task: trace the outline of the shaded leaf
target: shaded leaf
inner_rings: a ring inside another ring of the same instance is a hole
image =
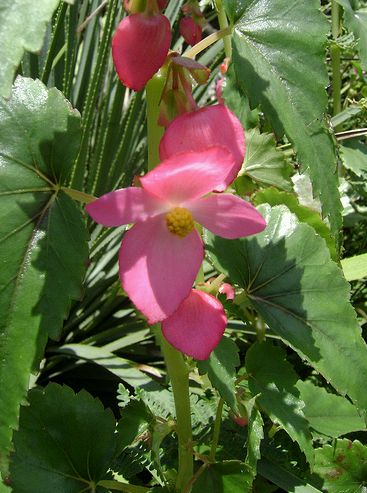
[[[198,362],[198,368],[201,373],[208,373],[208,376],[213,386],[217,389],[221,396],[230,407],[235,410],[237,406],[235,392],[235,388],[236,368],[240,363],[238,355],[238,347],[232,340],[226,337],[223,337],[218,345],[211,354],[208,360]]]
[[[192,491],[194,493],[210,492],[213,493],[251,493],[252,489],[252,479],[251,474],[245,465],[238,461],[227,461],[222,463],[210,464],[194,483]]]
[[[1,338],[0,383],[2,390],[0,397],[0,468],[4,471],[6,467],[6,452],[9,446],[11,431],[17,424],[18,407],[26,392],[33,362],[43,348],[48,334],[58,337],[64,319],[69,311],[71,299],[79,298],[88,254],[87,242],[88,236],[79,208],[59,187],[68,179],[79,143],[80,120],[79,115],[56,89],[47,90],[41,82],[18,77],[9,101],[0,100],[0,261],[2,274],[0,279],[0,334]]]
[[[314,385],[308,381],[298,381],[297,387],[305,404],[303,411],[306,418],[309,422],[311,427],[318,432],[336,438],[344,434],[352,432],[366,429],[366,425],[363,418],[359,414],[357,409],[347,399],[337,395],[329,393],[326,389]]]
[[[304,415],[303,409],[305,405],[296,386],[298,378],[291,365],[287,362],[285,353],[281,348],[273,346],[269,341],[262,343],[255,343],[246,354],[246,367],[249,377],[249,388],[253,395],[259,394],[257,401],[264,411],[268,414],[272,421],[280,424],[293,440],[297,442],[300,448],[304,453],[309,463],[313,464],[312,436],[309,429],[309,425]]]
[[[344,8],[344,15],[345,23],[349,31],[353,32],[354,36],[358,41],[358,47],[361,60],[361,64],[366,71],[367,69],[367,9],[363,8],[356,10],[353,9],[351,4],[349,0],[335,0]]]
[[[106,474],[115,453],[116,441],[114,416],[110,410],[105,410],[100,402],[83,390],[76,395],[70,388],[50,383],[45,389],[33,389],[29,395],[30,406],[21,408],[20,426],[14,437],[15,450],[11,464],[11,472],[13,493],[49,493],[52,484],[52,491],[76,493],[86,490],[86,486],[95,484]]]
[[[327,103],[325,88],[329,82],[324,62],[324,47],[328,30],[328,23],[319,10],[319,0],[311,0],[304,2],[297,0],[280,0],[276,2],[270,2],[266,0],[256,0],[245,4],[245,11],[235,26],[233,37],[233,61],[237,77],[241,87],[249,96],[253,106],[261,105],[277,133],[281,134],[284,129],[288,137],[293,144],[300,162],[304,170],[309,169],[314,191],[320,198],[324,215],[328,216],[334,233],[341,227],[341,210],[334,143],[323,121]]]
[[[342,440],[337,440],[334,445],[326,445],[322,448],[316,449],[315,453],[316,457],[315,472],[324,479],[323,490],[335,493],[360,493],[365,492],[367,475],[367,448],[357,440],[353,442],[349,440],[344,439]]]
[[[356,315],[349,301],[349,284],[345,281],[342,271],[330,258],[329,252],[323,239],[318,236],[310,226],[298,222],[297,218],[284,206],[271,207],[264,205],[259,208],[267,223],[267,228],[255,237],[236,240],[226,240],[207,233],[207,250],[216,268],[245,290],[248,299],[272,330],[303,357],[319,372],[343,395],[348,394],[360,409],[367,409],[367,395],[364,390],[367,377],[367,347],[361,336],[361,331],[356,319]]]

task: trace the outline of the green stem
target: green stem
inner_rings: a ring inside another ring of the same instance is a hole
[[[161,335],[161,345],[172,387],[174,398],[176,413],[176,431],[178,439],[178,456],[179,462],[178,473],[176,483],[176,490],[179,492],[183,491],[184,487],[189,483],[193,475],[192,431],[191,415],[189,395],[189,372],[182,354],[176,350]]]
[[[190,58],[193,58],[217,41],[224,38],[225,36],[229,36],[232,32],[232,28],[229,26],[224,29],[222,29],[204,38],[203,40],[196,44],[184,53],[183,56]]]
[[[340,31],[340,7],[336,0],[332,0],[331,4],[332,35],[334,42],[331,47],[331,54],[332,76],[333,100],[333,115],[339,114],[341,111],[341,67],[340,62],[341,54],[340,49],[336,42],[337,38],[339,37]]]
[[[215,0],[215,3],[218,14],[218,18],[220,29],[223,30],[229,27],[227,16],[221,0]],[[230,35],[226,35],[223,39],[225,55],[228,59],[231,59],[232,55],[232,50],[231,39]]]
[[[215,457],[218,444],[219,440],[221,425],[223,408],[224,404],[224,399],[220,398],[217,409],[215,421],[214,425],[213,436],[209,458],[210,461],[213,462],[215,461]]]
[[[162,68],[148,83],[146,86],[147,121],[148,152],[148,170],[152,170],[160,161],[159,154],[159,144],[164,132],[164,128],[158,125],[158,119],[160,110],[159,105],[166,78],[166,71]]]

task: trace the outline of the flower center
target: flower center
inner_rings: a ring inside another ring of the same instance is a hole
[[[182,238],[186,236],[193,231],[194,227],[194,221],[192,215],[190,211],[184,208],[180,207],[176,207],[166,214],[166,222],[168,230],[172,233]]]

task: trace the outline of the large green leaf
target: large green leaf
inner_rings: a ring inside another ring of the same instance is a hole
[[[284,130],[295,148],[299,160],[304,170],[308,169],[313,183],[314,193],[320,197],[324,214],[328,216],[334,233],[341,227],[341,207],[336,169],[336,159],[333,141],[324,123],[324,114],[327,104],[327,96],[325,91],[328,81],[324,60],[324,47],[328,30],[328,23],[319,10],[319,0],[279,0],[273,3],[266,0],[246,1],[243,15],[235,26],[233,37],[233,61],[238,80],[254,106],[261,105],[278,135]]]
[[[12,428],[17,426],[18,407],[26,392],[30,373],[36,355],[42,348],[48,333],[56,338],[68,311],[72,298],[79,298],[88,252],[85,226],[78,207],[59,187],[68,179],[79,141],[79,116],[56,89],[47,90],[40,82],[18,78],[9,101],[0,101],[0,262],[1,266],[0,289],[0,384],[2,391],[0,395],[0,468],[6,470],[6,455],[9,445]]]
[[[117,435],[115,431],[116,424],[112,411],[103,409],[102,403],[83,390],[77,395],[68,387],[51,384],[45,389],[33,389],[29,395],[30,406],[21,408],[19,431],[14,435],[15,452],[12,457],[11,470],[13,493],[50,493],[50,488],[56,493],[77,493],[88,490],[88,484],[93,492],[93,486],[104,477],[116,452]]]
[[[358,255],[351,257],[343,259],[341,263],[345,277],[349,281],[361,279],[367,276],[367,253],[363,253],[365,254]]]
[[[344,9],[344,13],[345,23],[349,31],[353,32],[354,36],[358,41],[358,46],[362,65],[365,70],[367,70],[367,8],[362,8],[358,10],[354,10],[349,0],[336,0]]]
[[[284,206],[271,207],[266,204],[258,208],[267,222],[267,228],[255,237],[236,240],[226,240],[207,233],[207,248],[214,265],[234,283],[240,285],[245,291],[249,300],[271,329],[292,347],[329,381],[342,394],[348,394],[361,409],[367,409],[367,395],[364,389],[367,376],[367,347],[362,338],[354,310],[349,302],[349,287],[340,269],[331,259],[324,240],[319,237],[310,226],[298,222],[297,218]]]
[[[253,395],[260,394],[256,400],[273,421],[282,426],[292,439],[298,443],[310,464],[313,463],[312,435],[309,429],[309,424],[304,415],[303,410],[305,405],[296,386],[298,378],[292,367],[286,360],[286,355],[281,349],[274,346],[269,342],[255,343],[246,354],[246,367],[249,377],[249,387]]]
[[[240,363],[238,355],[238,347],[230,338],[223,337],[218,345],[211,354],[208,360],[198,362],[198,367],[200,372],[203,373],[207,372],[212,385],[218,390],[221,396],[230,407],[235,410],[237,409],[235,390],[236,368]]]
[[[353,442],[345,439],[343,440],[337,440],[335,444],[325,446],[316,450],[316,460],[315,471],[324,479],[323,490],[332,493],[365,493],[367,485],[367,447],[362,445],[358,440]]]
[[[228,461],[220,463],[210,464],[198,478],[194,484],[192,491],[194,493],[210,492],[213,493],[250,493],[252,490],[252,476],[246,465],[238,461]]]
[[[320,433],[336,438],[342,435],[355,431],[366,430],[366,424],[356,408],[350,401],[343,397],[328,392],[322,387],[318,387],[314,385],[309,381],[304,382],[300,380],[296,385],[300,392],[301,397],[305,404],[304,413],[312,428]]]
[[[40,50],[42,46],[47,24],[51,19],[51,17],[60,0],[15,0],[1,0],[0,13],[0,64],[1,68],[0,79],[0,96],[5,97],[9,96],[14,75],[23,55],[26,49],[34,53]],[[70,4],[74,0],[67,0]]]

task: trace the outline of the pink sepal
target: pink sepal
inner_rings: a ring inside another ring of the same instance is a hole
[[[217,345],[223,335],[227,323],[227,319],[223,308],[220,302],[213,296],[198,290],[192,289],[188,297],[185,299],[174,313],[162,323],[162,331],[164,336],[171,345],[185,354],[199,360],[204,360],[209,358],[210,354]]]

